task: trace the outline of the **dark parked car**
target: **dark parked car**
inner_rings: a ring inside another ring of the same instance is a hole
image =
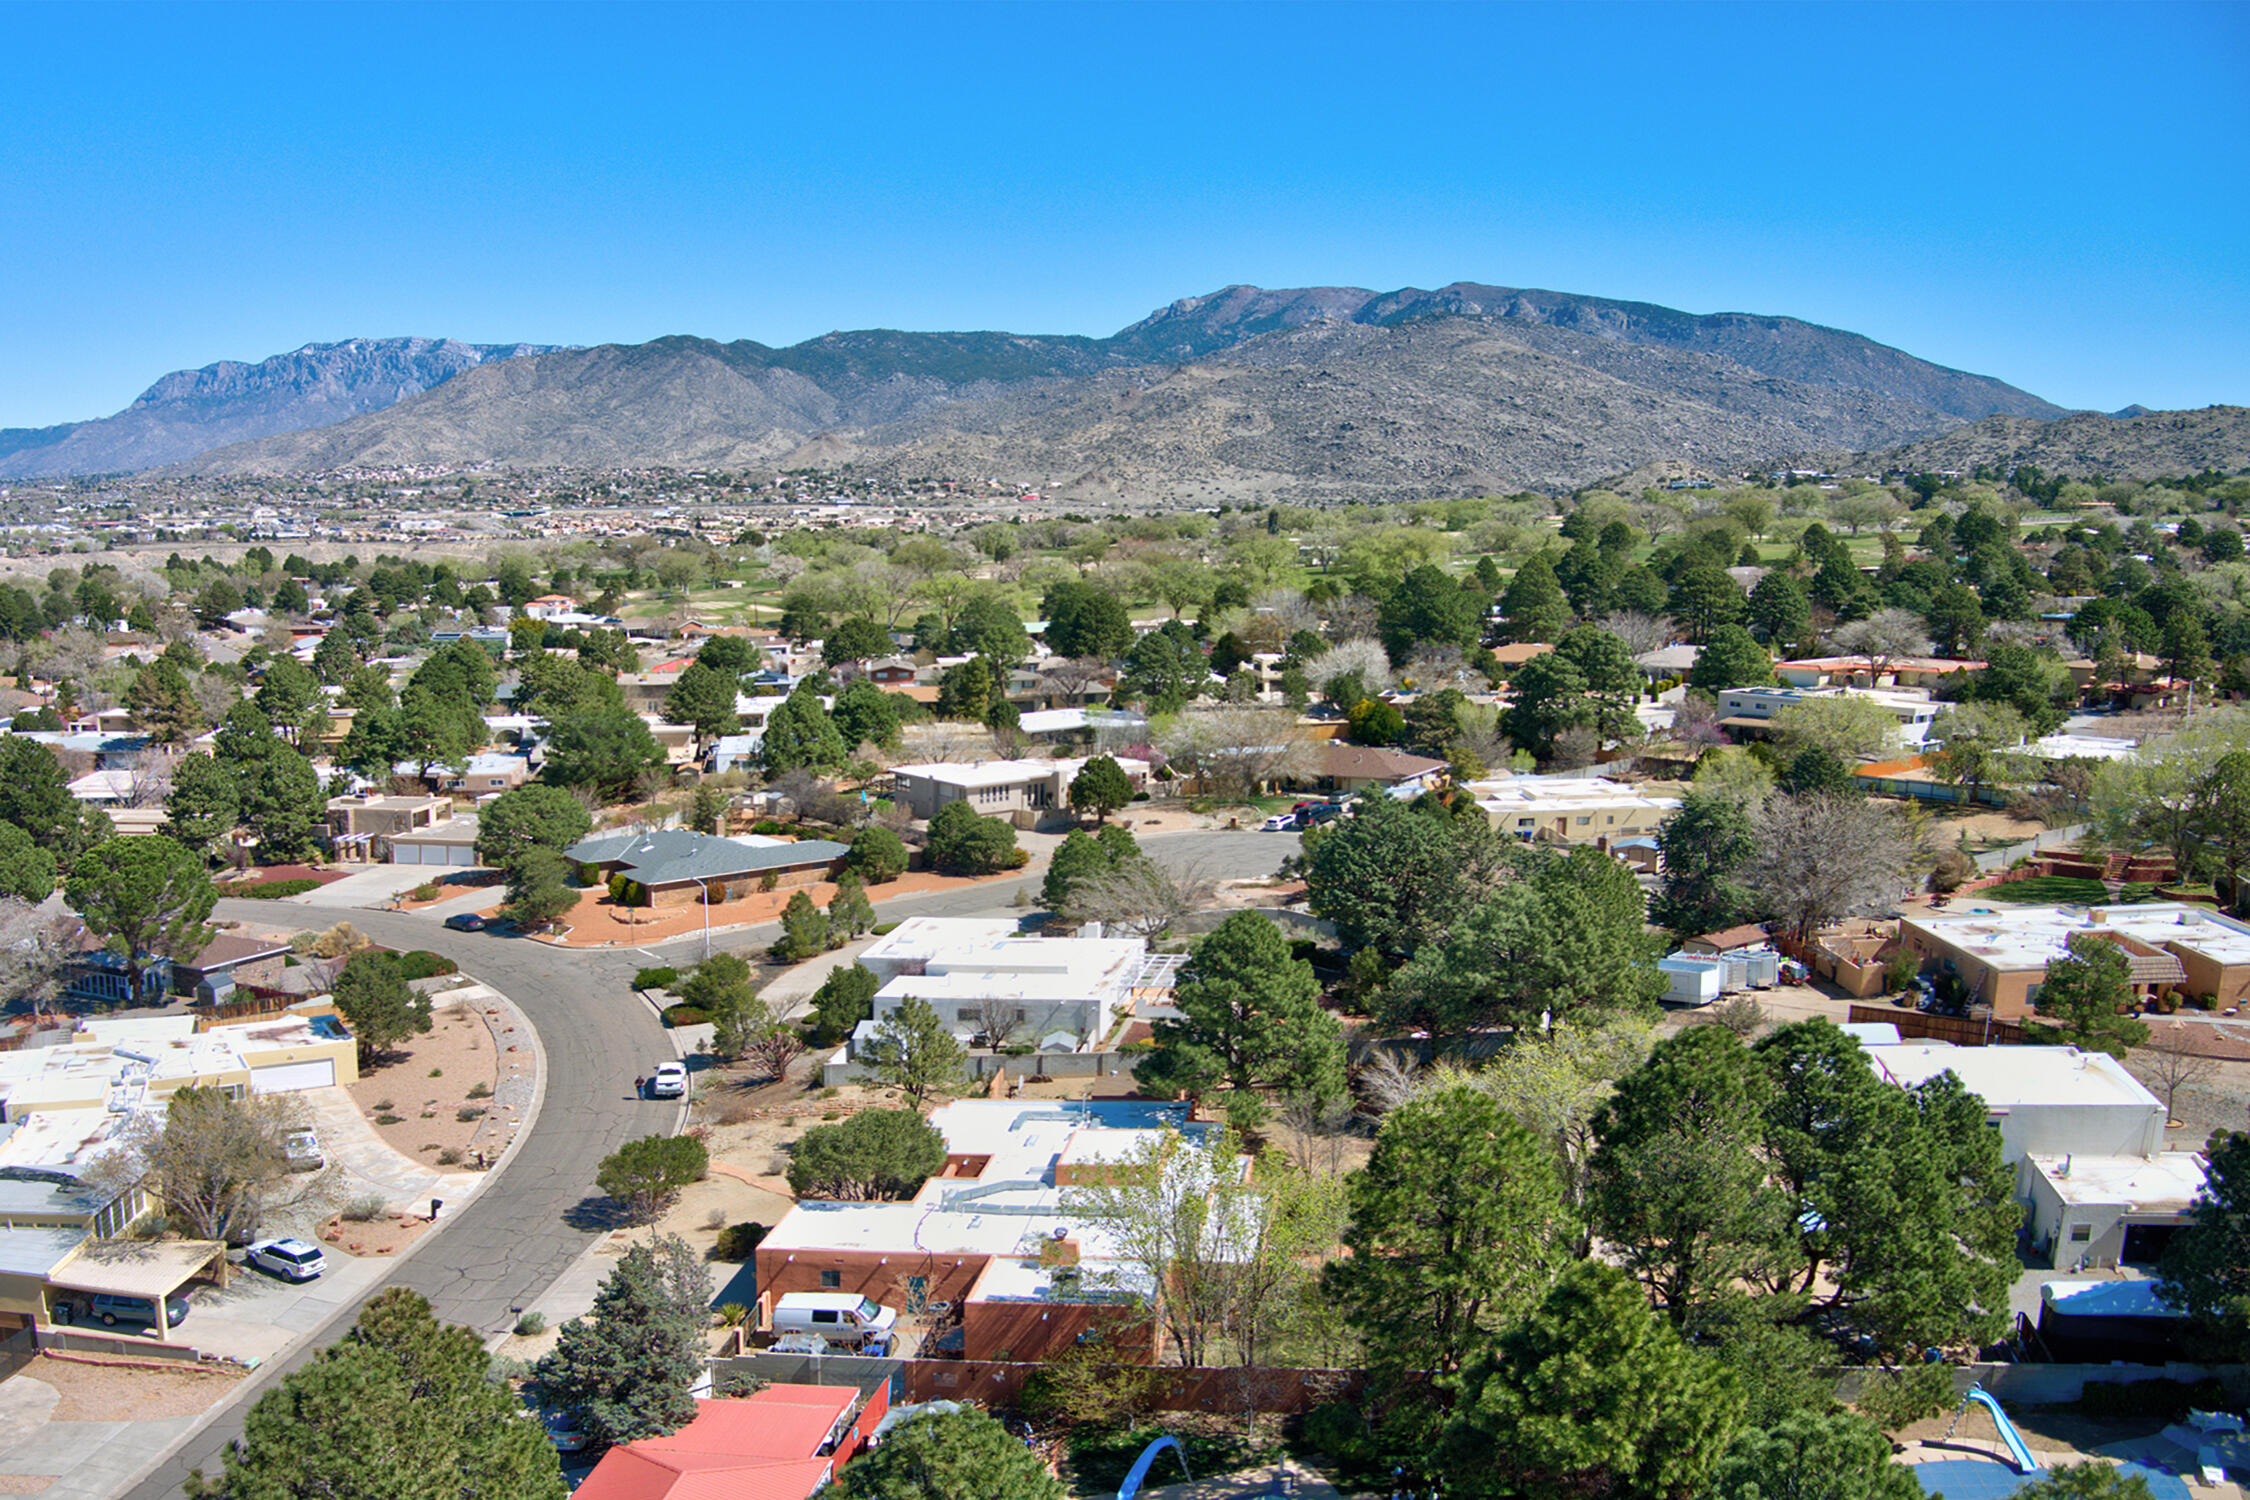
[[[488,925],[485,918],[475,913],[462,913],[447,917],[443,923],[444,927],[451,930],[465,932],[476,932],[484,930]]]

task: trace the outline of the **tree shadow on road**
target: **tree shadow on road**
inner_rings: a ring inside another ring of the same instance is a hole
[[[588,1233],[604,1233],[628,1227],[634,1222],[626,1204],[604,1194],[588,1195],[562,1212],[562,1221],[571,1228]]]

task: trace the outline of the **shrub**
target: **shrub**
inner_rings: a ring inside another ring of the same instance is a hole
[[[441,887],[435,883],[425,883],[416,887],[409,893],[411,899],[417,902],[429,902],[437,900],[442,893]]]
[[[221,894],[228,897],[252,899],[280,899],[305,893],[319,888],[323,882],[307,878],[296,878],[231,884],[220,887]]]
[[[704,1023],[712,1019],[707,1012],[695,1006],[684,1004],[676,1004],[664,1009],[662,1019],[667,1027],[679,1027]]]
[[[759,890],[763,893],[770,893],[778,888],[779,881],[778,872],[769,870],[760,877],[759,884]]]
[[[1303,1442],[1314,1451],[1345,1461],[1362,1461],[1372,1453],[1373,1431],[1367,1419],[1357,1406],[1348,1402],[1328,1402],[1314,1408],[1306,1415],[1303,1431]]]
[[[471,1123],[481,1119],[487,1111],[482,1107],[473,1105],[464,1105],[456,1110],[456,1120],[461,1123]]]
[[[527,1311],[519,1317],[514,1330],[516,1334],[524,1336],[534,1336],[543,1332],[547,1325],[544,1315],[536,1311]]]
[[[748,1317],[750,1311],[745,1304],[730,1301],[720,1304],[715,1311],[720,1325],[729,1328],[739,1327]]]
[[[1860,1411],[1888,1432],[1943,1413],[1955,1404],[1952,1368],[1943,1364],[1909,1365],[1870,1377],[1856,1404]]]
[[[715,1259],[732,1262],[748,1262],[770,1228],[766,1225],[746,1221],[728,1226],[719,1233],[713,1252]]]
[[[670,990],[679,978],[677,970],[669,965],[638,970],[631,983],[636,990]]]
[[[401,956],[400,965],[403,977],[411,981],[459,973],[459,965],[449,958],[426,950],[413,950]]]
[[[347,1201],[341,1210],[341,1218],[353,1222],[367,1222],[383,1216],[387,1206],[385,1201],[380,1195],[369,1193],[356,1196]]]
[[[437,1164],[447,1166],[460,1164],[462,1158],[461,1153],[455,1148],[446,1148],[440,1151],[436,1159]]]
[[[383,1112],[377,1115],[374,1122],[379,1126],[385,1126],[399,1123],[402,1117],[394,1113]]]
[[[871,931],[872,936],[884,936],[895,930],[901,924],[896,921],[877,924]]]
[[[467,1092],[467,1097],[472,1100],[490,1098],[493,1091],[488,1085],[478,1081]]]

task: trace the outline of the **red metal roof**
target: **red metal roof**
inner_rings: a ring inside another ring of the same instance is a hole
[[[639,1440],[610,1450],[577,1492],[579,1500],[803,1500],[830,1475],[834,1460],[816,1454],[849,1415],[860,1397],[856,1388],[784,1384],[768,1387],[747,1398],[704,1401],[694,1421],[669,1436]]]

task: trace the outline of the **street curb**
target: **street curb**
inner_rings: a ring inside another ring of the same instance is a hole
[[[125,1495],[140,1487],[220,1417],[268,1387],[287,1358],[305,1344],[318,1348],[334,1342],[332,1335],[339,1326],[354,1322],[366,1301],[379,1294],[401,1267],[443,1236],[445,1224],[434,1224],[430,1232],[419,1237],[401,1253],[390,1258],[390,1269],[359,1298],[353,1300],[245,1378],[228,1396],[205,1410],[193,1426],[180,1434],[172,1443],[118,1487],[115,1494]],[[477,979],[502,1000],[531,1039],[536,1072],[533,1100],[523,1123],[503,1153],[484,1174],[472,1198],[507,1168],[543,1110],[547,1077],[546,1055],[535,1026],[498,987]]]

